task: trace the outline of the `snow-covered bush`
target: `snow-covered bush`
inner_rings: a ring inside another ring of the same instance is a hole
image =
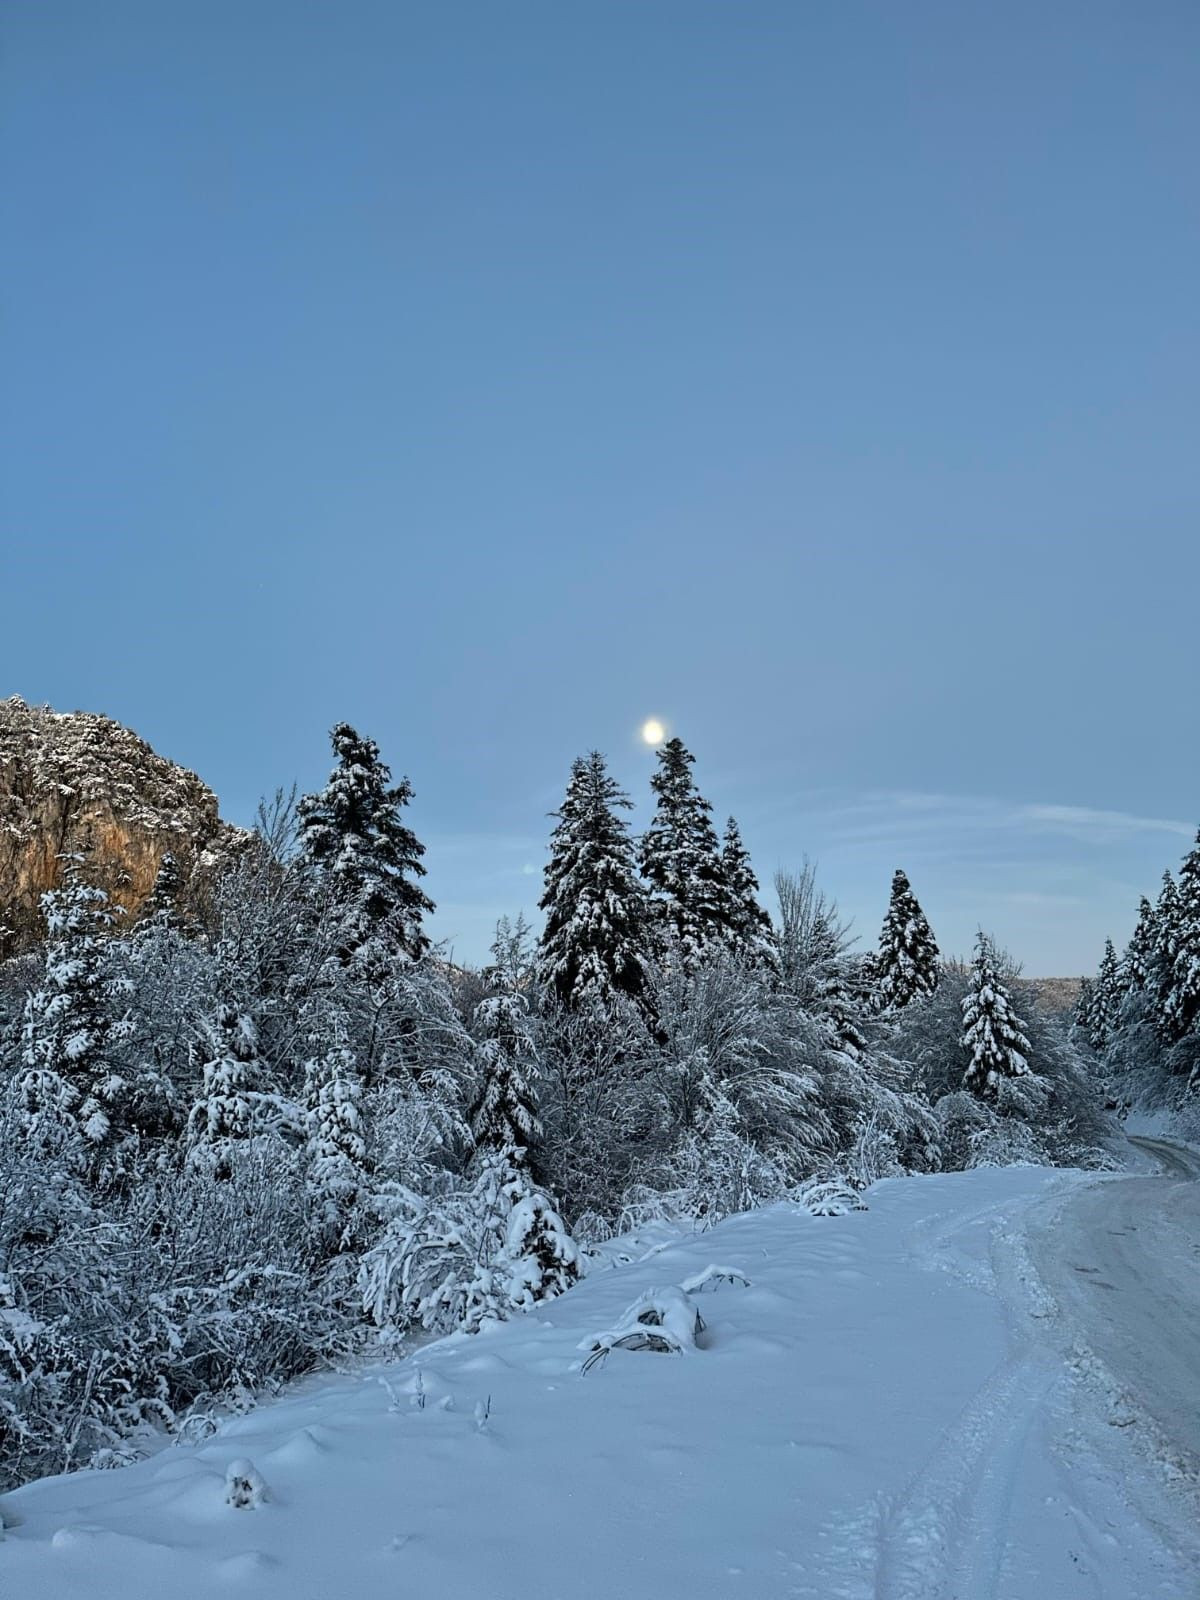
[[[516,1201],[509,1216],[502,1259],[508,1275],[506,1288],[510,1306],[526,1311],[540,1302],[554,1297],[572,1286],[580,1276],[580,1253],[575,1242],[545,1195],[531,1190]]]
[[[363,1256],[359,1280],[363,1307],[387,1344],[392,1343],[414,1324],[435,1332],[478,1331],[485,1321],[502,1319],[568,1288],[579,1274],[579,1251],[546,1196],[530,1188],[523,1172],[502,1155],[485,1160],[472,1181],[441,1178],[432,1194],[397,1188],[379,1195],[377,1205],[390,1216],[380,1240]]]
[[[697,1348],[698,1337],[706,1330],[700,1311],[688,1293],[679,1287],[668,1286],[646,1291],[635,1300],[612,1329],[583,1341],[579,1348],[587,1353],[581,1369],[585,1373],[616,1349],[667,1354],[684,1354]]]
[[[852,1211],[862,1211],[868,1209],[856,1187],[849,1180],[839,1177],[812,1178],[796,1188],[791,1197],[796,1203],[811,1215],[821,1217],[840,1216]]]

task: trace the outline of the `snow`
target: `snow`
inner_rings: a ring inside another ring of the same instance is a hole
[[[671,1233],[660,1225],[609,1245],[580,1285],[523,1318],[429,1343],[402,1363],[308,1381],[197,1444],[170,1448],[130,1468],[47,1479],[4,1497],[0,1593],[50,1600],[185,1600],[246,1593],[260,1600],[477,1600],[974,1600],[1180,1600],[1199,1591],[1200,1548],[1183,1478],[1114,1407],[1121,1384],[1092,1347],[1094,1308],[1062,1303],[1036,1266],[1050,1236],[1057,1263],[1088,1262],[1096,1211],[1126,1186],[1170,1183],[1021,1167],[882,1181],[868,1193],[869,1209],[824,1218],[787,1204],[731,1218],[705,1233]],[[678,1308],[702,1299],[704,1332],[686,1359],[618,1352],[583,1376],[579,1346],[654,1291]],[[1124,1287],[1099,1295],[1111,1315]]]

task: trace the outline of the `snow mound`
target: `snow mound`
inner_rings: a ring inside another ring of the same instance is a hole
[[[674,1354],[683,1354],[697,1347],[697,1338],[705,1329],[703,1318],[691,1298],[681,1287],[669,1286],[646,1291],[630,1305],[616,1326],[607,1332],[584,1341],[579,1348],[589,1351],[581,1369],[585,1373],[616,1349]]]

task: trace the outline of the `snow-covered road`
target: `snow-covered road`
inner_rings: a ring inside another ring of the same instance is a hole
[[[1164,1447],[1176,1452],[1181,1469],[1200,1474],[1200,1180],[1200,1154],[1162,1138],[1130,1140],[1160,1166],[1159,1175],[1125,1177],[1078,1188],[1030,1231],[1032,1253],[1040,1277],[1054,1295],[1061,1312],[1120,1386],[1132,1410],[1152,1422]]]
[[[1200,1591],[1195,1485],[1138,1422],[1138,1407],[1180,1406],[1197,1320],[1185,1288],[1162,1283],[1186,1263],[1195,1182],[1013,1168],[884,1181],[869,1191],[869,1211],[816,1219],[786,1204],[729,1219],[703,1235],[649,1230],[615,1267],[598,1263],[583,1284],[537,1313],[480,1334],[427,1345],[399,1364],[313,1380],[223,1428],[202,1444],[172,1448],[129,1468],[46,1480],[4,1497],[0,1596],[14,1600],[190,1600],[241,1594],[260,1600],[765,1600],[1189,1600]],[[583,1376],[580,1343],[619,1324],[629,1304],[650,1287],[682,1285],[712,1263],[740,1268],[752,1282],[709,1285],[696,1296],[707,1326],[698,1347],[681,1356],[616,1351]],[[1164,1359],[1159,1388],[1124,1377],[1134,1339],[1144,1340],[1137,1378]],[[265,1483],[263,1501],[229,1492],[231,1477]]]

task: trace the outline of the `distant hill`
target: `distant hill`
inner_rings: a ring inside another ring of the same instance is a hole
[[[1045,1011],[1060,1014],[1068,1014],[1074,1011],[1083,980],[1077,977],[1054,977],[1050,978],[1019,978],[1013,986],[1023,995],[1031,995]]]

